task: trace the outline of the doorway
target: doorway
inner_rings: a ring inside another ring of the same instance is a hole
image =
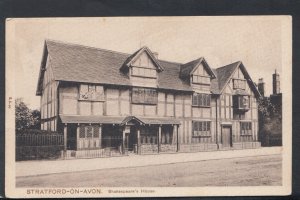
[[[130,128],[130,132],[125,134],[125,148],[129,149],[127,150],[130,151],[134,151],[134,148],[137,143],[137,130],[135,126],[131,126]]]
[[[232,146],[232,130],[231,126],[227,126],[229,125],[226,126],[222,126],[222,147],[229,148]]]

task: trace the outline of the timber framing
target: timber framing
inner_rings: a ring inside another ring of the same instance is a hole
[[[258,113],[257,102],[260,94],[245,67],[241,61],[217,68],[211,68],[203,57],[197,59],[184,64],[180,63],[161,60],[146,46],[131,54],[126,54],[113,51],[60,42],[46,39],[44,47],[36,94],[41,96],[41,111],[42,115],[41,126],[43,130],[60,131],[64,133],[65,143],[65,150],[100,149],[109,147],[124,152],[128,150],[141,154],[152,152],[161,153],[173,151],[192,151],[211,150],[246,147],[245,143],[252,147],[258,147],[260,143],[257,139],[258,127]],[[235,107],[236,99],[244,99],[249,98],[249,102],[243,100],[243,108],[237,111]],[[234,88],[233,80],[245,81],[245,88]],[[134,68],[138,71],[134,74],[129,70]],[[101,90],[101,96],[95,97]],[[247,121],[247,130],[243,129]],[[246,130],[248,135],[242,135]],[[234,98],[238,96],[242,98]]]

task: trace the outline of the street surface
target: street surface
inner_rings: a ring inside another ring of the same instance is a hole
[[[169,164],[158,165],[139,167],[134,167],[115,169],[104,169],[89,171],[63,173],[21,177],[16,177],[16,186],[19,187],[103,187],[162,187],[185,187],[208,186],[281,186],[282,177],[282,160],[281,155],[267,155],[265,156],[257,156],[238,158],[211,160],[190,162]]]

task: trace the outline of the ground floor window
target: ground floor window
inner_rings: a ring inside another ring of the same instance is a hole
[[[193,128],[192,133],[193,137],[210,136],[211,136],[211,122],[209,121],[194,121],[192,122],[193,124]]]
[[[141,133],[140,138],[141,144],[157,144],[157,139],[158,127],[151,126],[149,127],[142,127],[141,129]]]
[[[158,135],[159,127],[157,126],[150,126],[148,127],[142,127],[141,129],[141,133],[140,138],[141,144],[157,144],[158,139]],[[161,138],[160,143],[163,144],[173,144],[175,139],[173,135],[173,127],[168,125],[163,125],[161,128]]]
[[[252,123],[250,122],[241,122],[240,127],[241,125],[241,133],[242,137],[244,135],[252,135]]]
[[[162,129],[161,140],[161,144],[170,144],[174,143],[173,138],[173,127],[171,126],[163,126]]]
[[[79,138],[99,138],[99,125],[81,125],[79,129]]]

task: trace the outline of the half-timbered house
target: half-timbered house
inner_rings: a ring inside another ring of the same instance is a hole
[[[114,148],[122,153],[127,150],[140,154],[179,151],[183,152],[238,148],[255,148],[261,146],[257,140],[258,126],[258,119],[257,100],[260,94],[242,62],[237,62],[215,69],[211,68],[203,57],[184,63],[171,62],[158,59],[158,54],[145,47],[141,48],[131,55],[118,52],[49,40],[46,40],[40,70],[36,94],[41,96],[41,129],[62,132],[65,138],[65,150],[80,152],[88,149],[101,150],[107,148]]]

